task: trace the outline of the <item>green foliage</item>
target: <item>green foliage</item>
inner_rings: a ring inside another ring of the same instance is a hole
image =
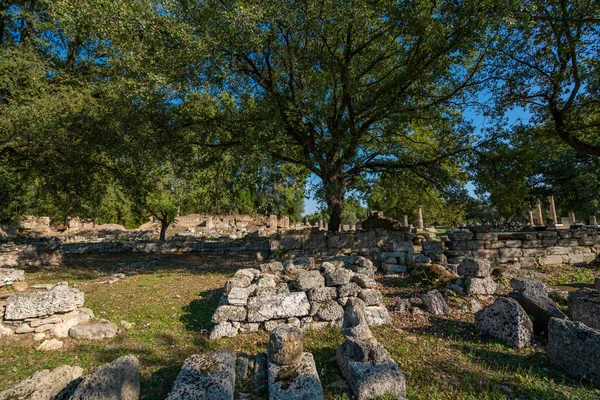
[[[600,166],[598,160],[592,157],[579,155],[571,148],[554,135],[551,128],[540,127],[531,129],[523,128],[517,129],[505,138],[481,148],[478,156],[472,160],[470,165],[478,195],[492,205],[496,216],[489,215],[488,221],[511,221],[515,220],[528,221],[528,209],[534,209],[537,198],[542,200],[547,215],[548,205],[547,196],[554,195],[558,215],[566,216],[572,209],[580,219],[600,212],[598,197],[600,196]]]

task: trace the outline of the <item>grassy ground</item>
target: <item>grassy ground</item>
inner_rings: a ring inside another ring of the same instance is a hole
[[[251,354],[265,350],[268,338],[266,333],[245,334],[211,343],[207,338],[211,316],[221,295],[223,283],[239,268],[252,266],[254,260],[243,256],[214,257],[193,255],[183,256],[104,255],[80,257],[68,260],[60,271],[28,271],[27,283],[52,283],[65,280],[86,293],[86,307],[93,309],[98,316],[119,323],[122,319],[135,324],[129,331],[122,330],[114,339],[95,343],[78,342],[66,338],[64,350],[47,353],[36,351],[34,341],[10,340],[0,343],[0,391],[44,368],[53,368],[63,364],[78,365],[88,370],[126,354],[134,354],[140,359],[143,369],[142,397],[146,399],[164,399],[185,358],[192,354],[217,349],[230,349]],[[372,329],[375,335],[397,361],[407,378],[409,399],[600,399],[600,391],[586,383],[574,381],[548,364],[542,345],[523,350],[513,350],[494,342],[480,339],[473,327],[473,314],[466,310],[465,299],[451,299],[453,314],[446,318],[423,315],[392,314],[392,324]],[[348,395],[330,385],[341,377],[333,358],[342,338],[338,328],[307,332],[304,347],[314,355],[328,399],[347,399]],[[596,269],[581,267],[555,267],[529,270],[524,273],[554,285],[590,283],[599,273]],[[390,310],[395,296],[414,296],[431,286],[423,283],[417,285],[406,279],[387,280],[381,277],[379,281]],[[133,274],[112,285],[101,283],[109,273],[124,272]]]

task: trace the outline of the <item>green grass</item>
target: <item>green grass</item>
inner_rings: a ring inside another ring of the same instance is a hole
[[[86,305],[99,316],[117,323],[124,320],[135,324],[129,331],[122,330],[114,339],[90,343],[65,339],[65,348],[61,351],[46,353],[35,351],[35,342],[28,340],[11,340],[0,343],[0,391],[44,368],[53,368],[63,364],[78,365],[88,370],[126,354],[136,354],[142,365],[142,399],[165,399],[185,358],[193,354],[218,349],[229,349],[250,354],[265,350],[268,339],[267,333],[244,334],[217,341],[208,341],[207,334],[212,325],[210,320],[221,295],[223,284],[239,268],[252,266],[254,262],[252,257],[232,256],[213,257],[196,255],[170,256],[101,255],[75,258],[67,261],[59,271],[28,271],[27,283],[52,283],[65,280],[86,293]],[[549,364],[542,347],[514,350],[494,342],[480,339],[473,327],[473,315],[459,307],[465,299],[457,298],[451,301],[453,312],[447,319],[425,315],[392,315],[392,324],[372,329],[374,334],[399,364],[407,379],[408,399],[596,399],[600,397],[600,390],[571,379]],[[318,331],[308,331],[305,336],[305,350],[313,353],[328,399],[349,399],[349,395],[330,386],[342,377],[333,357],[342,337],[339,329],[332,328]],[[531,270],[526,272],[553,284],[567,284],[586,279],[589,284],[598,273],[595,269],[579,267],[560,267],[550,270]],[[403,279],[392,281],[379,279],[386,301],[391,306],[394,296],[409,296],[428,289]],[[112,285],[98,283],[114,272],[131,272],[130,276]]]

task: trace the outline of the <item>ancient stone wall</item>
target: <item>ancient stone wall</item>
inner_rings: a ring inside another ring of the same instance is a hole
[[[62,261],[63,254],[61,248],[60,242],[56,239],[40,239],[38,240],[28,240],[22,243],[8,242],[0,242],[0,267],[52,266],[58,266]]]
[[[600,237],[596,229],[576,229],[574,230],[552,230],[532,232],[499,233],[485,232],[474,232],[463,230],[448,233],[448,240],[445,244],[446,248],[444,252],[449,264],[458,264],[466,256],[487,259],[498,265],[515,268],[525,268],[537,265],[586,264],[595,260],[600,247]]]

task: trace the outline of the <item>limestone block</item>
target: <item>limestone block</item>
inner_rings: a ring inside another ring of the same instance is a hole
[[[526,313],[516,300],[504,297],[500,297],[491,305],[479,311],[475,315],[475,325],[481,334],[492,336],[510,347],[521,348],[530,345],[533,339],[533,325]]]
[[[72,382],[76,380],[82,376],[83,369],[79,367],[74,367],[65,365],[51,370],[47,369],[37,372],[30,377],[20,382],[11,388],[0,393],[0,400],[26,399],[35,400],[48,400],[53,399]]]
[[[254,297],[249,299],[248,304],[248,314],[247,318],[248,322],[260,322],[272,319],[296,317],[308,315],[311,307],[305,292],[293,292],[286,294],[280,294],[273,296],[261,298]]]
[[[600,332],[587,326],[580,322],[569,321],[562,319],[552,318],[549,323],[549,330],[547,348],[547,356],[551,363],[567,372],[568,374],[578,378],[588,378],[595,382],[600,382]]]
[[[437,290],[432,290],[420,296],[423,302],[429,311],[435,315],[446,315],[449,313],[449,309],[441,293]]]
[[[228,303],[231,305],[245,306],[247,304],[248,298],[250,294],[250,290],[248,288],[234,287],[229,292],[227,299]]]
[[[101,340],[111,338],[115,336],[118,331],[118,327],[116,324],[109,321],[101,321],[94,324],[79,325],[75,326],[69,330],[69,336],[75,339],[82,340]]]
[[[303,355],[303,334],[301,329],[294,327],[282,326],[273,330],[270,335],[269,341],[268,354],[270,362],[282,365],[295,364],[300,361]]]
[[[356,297],[361,292],[361,288],[356,283],[352,282],[337,287],[338,292],[338,296],[339,298],[346,297]]]
[[[325,286],[325,279],[321,273],[317,270],[304,271],[303,269],[299,274],[294,283],[295,287],[299,290],[306,291],[313,288]]]
[[[362,288],[374,288],[378,285],[377,284],[376,280],[367,276],[359,274],[357,274],[352,277],[351,281],[356,283],[357,284]]]
[[[166,400],[233,400],[235,391],[235,380],[236,354],[232,351],[224,350],[220,350],[212,353],[197,355],[193,355],[185,360],[184,364],[173,385],[172,389]]]
[[[482,278],[468,277],[465,284],[467,294],[474,295],[490,295],[494,294],[497,288],[497,284],[495,282],[492,277]]]
[[[343,317],[344,313],[343,307],[333,300],[329,300],[320,306],[316,315],[320,320],[331,321],[335,321]]]
[[[237,334],[239,329],[230,322],[221,322],[213,327],[209,336],[209,340],[217,340],[223,337],[235,337]]]
[[[554,302],[546,296],[548,292],[546,286],[542,283],[534,279],[528,278],[513,278],[510,283],[514,290],[508,295],[517,301],[525,311],[529,315],[533,316],[533,323],[535,332],[539,334],[547,334],[548,330],[548,323],[550,318],[554,317],[562,319],[567,318]]]
[[[398,366],[388,355],[387,361],[377,363],[356,361],[343,353],[342,345],[338,350],[336,356],[338,364],[354,395],[357,400],[363,400],[387,397],[399,399],[403,399],[406,394],[406,383],[405,378]]]
[[[588,288],[583,288],[569,294],[569,312],[573,320],[584,323],[591,328],[600,329],[600,290]]]
[[[365,317],[368,325],[377,326],[382,325],[388,323],[389,319],[389,314],[387,308],[384,306],[370,306],[365,308]]]
[[[213,315],[212,320],[213,323],[219,323],[229,321],[244,321],[246,317],[247,313],[245,307],[239,306],[226,305],[222,305],[218,307]]]
[[[10,296],[7,300],[8,303],[5,309],[4,320],[22,320],[28,318],[35,318],[72,311],[84,305],[84,293],[76,289],[70,288],[66,282],[61,282],[48,291],[39,293],[21,293]]]
[[[481,259],[477,259],[470,257],[465,257],[461,262],[458,268],[458,275],[462,276],[484,278],[488,277],[491,271],[491,264],[489,260]]]
[[[310,289],[306,292],[308,299],[312,302],[323,302],[337,298],[337,291],[335,287],[316,287]]]
[[[298,363],[290,365],[282,365],[272,362],[268,362],[268,386],[269,400],[318,400],[324,398],[323,390],[312,354],[308,353],[303,353],[302,357]]]
[[[362,289],[357,297],[361,298],[365,303],[365,305],[370,306],[381,304],[383,303],[383,298],[382,293],[375,289]]]
[[[328,270],[324,273],[326,285],[329,286],[336,286],[345,285],[349,283],[353,275],[353,271],[343,268],[337,268],[334,270]]]

